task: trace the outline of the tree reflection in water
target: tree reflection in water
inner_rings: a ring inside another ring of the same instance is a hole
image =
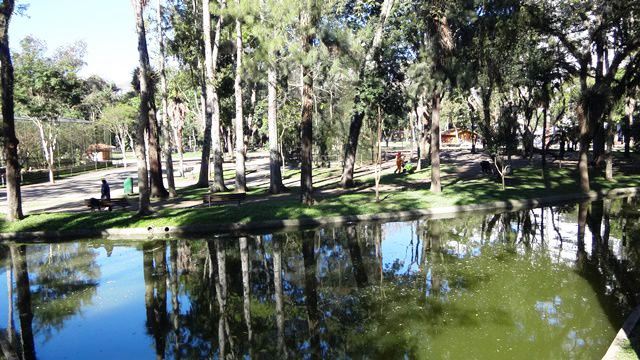
[[[53,330],[57,331],[64,327],[64,322],[81,311],[82,307],[90,305],[95,294],[100,276],[100,269],[96,263],[97,253],[86,243],[64,243],[29,247],[29,269],[33,277],[32,290],[32,298],[35,320],[34,332],[38,334],[43,333],[47,339],[53,336]]]
[[[16,301],[19,314],[20,328],[20,352],[24,359],[28,360],[36,358],[36,354],[32,326],[33,317],[32,306],[32,298],[30,290],[30,282],[26,254],[27,250],[25,245],[10,245],[11,260],[16,278],[17,297]]]
[[[167,244],[163,241],[145,243],[143,247],[143,269],[145,288],[146,325],[148,333],[154,338],[156,359],[164,359],[166,348],[166,337],[169,323],[167,311],[167,273],[166,252]]]
[[[175,359],[182,359],[181,352],[182,334],[180,322],[180,305],[178,297],[179,295],[179,281],[178,258],[178,241],[169,242],[170,250],[170,261],[169,284],[171,295],[171,325],[172,343],[173,347],[171,351]]]
[[[288,352],[285,346],[285,326],[284,303],[284,298],[282,274],[283,273],[282,256],[282,238],[278,236],[273,238],[273,270],[275,307],[275,311],[277,334],[277,352],[278,356],[284,359],[288,358]]]
[[[393,358],[460,357],[470,353],[479,358],[500,356],[516,358],[537,354],[540,358],[601,357],[625,315],[638,302],[640,287],[638,269],[640,226],[637,199],[633,198],[498,214],[473,214],[445,220],[421,220],[404,223],[369,223],[305,231],[236,238],[222,237],[209,240],[164,240],[141,243],[146,332],[140,334],[154,344],[149,350],[158,358],[341,358],[358,357]],[[52,338],[52,330],[64,332],[67,320],[93,306],[92,299],[101,283],[100,262],[109,260],[88,241],[56,245],[10,246],[6,254],[9,266],[8,283],[7,339],[27,358],[34,358],[37,348]],[[122,337],[139,331],[123,320]],[[14,327],[12,319],[15,306],[19,325]],[[89,319],[86,327],[100,327]],[[130,241],[117,246],[134,246]]]

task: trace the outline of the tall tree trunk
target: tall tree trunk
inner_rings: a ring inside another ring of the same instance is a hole
[[[14,0],[3,0],[0,6],[0,79],[2,95],[2,107],[3,125],[2,132],[3,146],[6,170],[7,202],[7,221],[15,221],[23,218],[21,195],[20,172],[20,167],[17,150],[19,142],[15,133],[14,102],[14,74],[9,43],[9,23],[14,7]]]
[[[148,127],[150,108],[150,99],[153,95],[149,88],[150,88],[148,73],[143,70],[149,63],[146,40],[146,35],[144,26],[143,9],[142,4],[137,0],[132,1],[135,10],[136,20],[136,28],[138,36],[138,47],[140,66],[139,78],[140,88],[140,100],[137,129],[136,130],[136,151],[138,171],[139,205],[138,214],[143,215],[150,213],[150,197],[149,180],[147,168],[146,150],[145,143],[145,133]]]
[[[311,76],[311,69],[305,68],[304,70],[306,82],[303,86],[303,102],[301,122],[301,203],[308,205],[312,205],[314,202],[313,194],[312,171],[312,124],[311,99],[308,95],[312,90],[312,86],[308,81],[312,81]]]
[[[587,118],[590,128],[594,130],[591,131],[592,141],[592,149],[593,159],[595,163],[596,168],[602,169],[605,162],[605,158],[606,136],[605,131],[604,124],[600,118],[593,117],[592,112],[588,112],[589,116]],[[593,111],[591,107],[590,111]]]
[[[242,94],[243,94],[241,81],[242,79],[242,55],[243,51],[242,30],[240,18],[238,17],[235,22],[236,28],[236,62],[234,88],[235,102],[235,141],[236,169],[235,180],[236,192],[247,192],[245,162],[246,150],[244,140],[244,131],[243,104]],[[236,0],[236,4],[240,6],[240,0]]]
[[[302,85],[301,100],[302,104],[301,123],[301,202],[306,205],[311,205],[314,203],[313,194],[312,171],[312,151],[313,129],[313,72],[310,66],[303,59],[301,67]],[[316,9],[305,9],[300,15],[300,26],[303,32],[302,41],[302,47],[304,55],[308,55],[315,39]]]
[[[394,0],[384,0],[382,6],[380,15],[373,38],[368,47],[367,53],[364,60],[360,66],[359,75],[356,86],[356,93],[353,108],[357,110],[353,111],[345,152],[343,172],[341,182],[342,188],[348,188],[354,185],[353,177],[355,166],[357,147],[364,117],[364,113],[362,108],[360,93],[365,74],[370,73],[373,69],[375,65],[373,58],[382,41],[382,36],[386,22],[390,14],[394,4]]]
[[[232,130],[233,129],[229,128],[224,129],[223,127],[223,129],[226,134],[226,148],[227,154],[229,157],[233,157],[233,151],[234,153],[233,144],[233,137]]]
[[[491,98],[493,90],[490,86],[488,89],[482,89],[482,101],[484,126],[484,144],[483,149],[485,150],[491,147],[492,140],[490,135],[491,123]]]
[[[542,155],[541,164],[543,169],[547,168],[546,167],[546,144],[547,130],[548,108],[548,102],[545,101],[543,111],[543,123],[542,142],[541,157]]]
[[[577,110],[577,114],[579,126],[579,140],[580,146],[579,153],[578,172],[580,179],[580,187],[583,192],[589,192],[590,190],[588,167],[588,153],[590,140],[589,137],[589,128],[586,111],[585,110],[586,105],[585,103],[586,99],[582,99],[578,105]]]
[[[215,192],[220,191],[228,191],[224,183],[223,170],[223,155],[221,146],[220,117],[219,99],[215,83],[217,72],[217,68],[220,38],[223,20],[223,16],[219,14],[216,23],[213,44],[211,38],[211,17],[209,11],[209,0],[204,0],[202,4],[206,3],[206,10],[203,4],[203,25],[205,44],[206,89],[208,106],[211,110],[211,146],[213,154],[213,162],[214,178],[211,190]],[[219,5],[223,10],[226,6],[226,0],[220,0]]]
[[[379,185],[380,181],[382,161],[381,158],[381,150],[382,132],[383,120],[382,122],[381,109],[378,104],[377,131],[377,153],[375,161],[375,196],[376,202],[380,202],[379,189]],[[409,161],[412,160],[410,156]]]
[[[182,127],[180,126],[179,128],[173,125],[172,126],[173,138],[176,143],[179,159],[179,166],[180,176],[183,177],[185,176],[184,172],[184,161],[183,140]]]
[[[147,152],[149,163],[150,185],[150,194],[152,197],[165,198],[169,195],[163,184],[162,176],[161,155],[161,150],[159,142],[159,130],[156,116],[157,114],[155,102],[155,91],[151,79],[152,72],[147,48],[146,33],[143,14],[144,9],[141,3],[136,4],[137,10],[137,29],[138,33],[139,69],[141,105],[141,110],[145,111],[142,115],[147,117],[148,141],[149,145]],[[143,110],[142,102],[146,103]]]
[[[418,170],[421,170],[423,165],[424,164],[428,165],[430,162],[429,156],[430,152],[430,120],[426,112],[427,108],[424,103],[422,96],[418,108],[419,123],[421,127],[419,150],[418,165]]]
[[[135,144],[134,137],[131,133],[127,133],[127,136],[129,143],[130,150],[135,153]]]
[[[156,116],[157,112],[155,104],[155,99],[153,86],[150,86],[148,90],[150,93],[148,110],[149,109],[148,131],[149,145],[148,151],[149,163],[149,169],[151,184],[151,196],[155,198],[167,198],[169,194],[163,183],[161,159],[161,148],[159,140],[160,136],[160,131]],[[150,66],[149,66],[147,75],[144,76],[150,76]]]
[[[161,96],[162,115],[161,122],[164,128],[165,140],[164,147],[166,174],[169,197],[176,197],[177,195],[175,187],[172,153],[171,128],[168,113],[168,95],[167,80],[165,66],[165,37],[163,23],[163,16],[161,0],[158,0],[158,4],[157,8],[158,16],[159,45],[160,57],[160,74]]]
[[[55,183],[55,165],[53,155],[53,150],[50,146],[48,149],[48,156],[47,161],[49,180],[50,183],[53,184]]]
[[[430,149],[431,159],[431,192],[436,193],[441,193],[440,164],[440,121],[441,99],[440,95],[436,90],[432,98],[431,136],[431,145]]]
[[[345,152],[343,172],[341,182],[341,186],[344,188],[349,188],[354,186],[353,174],[355,169],[356,157],[356,153],[358,146],[359,138],[363,121],[365,115],[363,111],[355,111],[352,116]],[[354,102],[354,108],[358,109],[361,105],[360,95],[356,95]]]
[[[631,131],[631,127],[633,123],[633,116],[635,109],[636,101],[633,97],[629,96],[627,99],[625,106],[625,110],[626,114],[624,124],[624,154],[626,158],[630,158],[630,149]]]
[[[23,359],[27,360],[36,359],[35,347],[32,327],[33,317],[29,276],[27,264],[26,245],[10,245],[10,250],[14,271],[16,277],[17,299],[17,306],[19,313],[21,341],[21,347]]]
[[[206,79],[205,77],[201,86],[202,93],[201,98],[202,110],[202,114],[204,122],[204,126],[203,143],[201,155],[201,161],[198,182],[196,183],[196,187],[203,188],[209,187],[209,168],[212,133],[212,110],[209,98],[206,94],[207,90]],[[206,2],[208,10],[208,0],[203,0],[203,7]],[[207,34],[206,30],[204,34]]]
[[[475,114],[471,114],[471,141],[472,141],[471,148],[471,154],[476,154],[476,143],[477,139],[476,130],[476,118]]]
[[[53,125],[47,120],[34,119],[33,122],[38,129],[40,137],[42,154],[47,164],[48,175],[50,184],[55,184],[55,178],[54,174],[55,166],[53,153],[55,149],[55,143],[53,143],[57,140],[57,136],[58,135],[54,134]],[[45,127],[47,128],[45,132]]]
[[[115,137],[122,153],[123,167],[128,167],[128,163],[126,153],[126,138],[124,134],[120,133]]]
[[[220,113],[219,100],[217,91],[214,91],[213,96],[212,134],[213,165],[214,171],[214,176],[212,190],[217,191],[229,191],[225,184],[223,173],[223,163],[224,161],[223,156],[221,131],[220,122]],[[220,24],[221,20],[219,20]]]
[[[246,142],[247,146],[253,147],[259,144],[255,141],[255,135],[258,130],[255,119],[256,112],[257,94],[257,84],[254,80],[251,85],[250,106],[249,113],[247,119],[247,126],[249,130],[248,138]]]
[[[414,116],[416,116],[417,112],[415,110],[415,106],[409,114],[408,117],[410,128],[409,127],[410,137],[410,152],[409,159],[411,162],[413,158],[416,153],[415,147],[417,143],[416,138],[416,133]],[[387,148],[388,146],[388,137],[386,137],[387,141]],[[419,149],[417,153],[419,154]]]
[[[611,119],[611,114],[607,114],[607,127],[605,131],[606,140],[605,149],[605,178],[608,182],[613,180],[613,143],[615,134],[613,121]]]
[[[282,156],[279,150],[278,141],[277,116],[277,72],[274,64],[270,64],[268,70],[268,130],[270,157],[270,193],[275,194],[285,191],[285,188],[282,179],[281,169],[282,161]]]

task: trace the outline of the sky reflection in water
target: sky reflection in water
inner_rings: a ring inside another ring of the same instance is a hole
[[[231,357],[276,358],[352,357],[391,358],[531,358],[601,358],[623,320],[638,299],[638,214],[636,198],[592,203],[501,214],[473,214],[445,220],[422,220],[398,223],[373,223],[242,238],[137,242],[90,241],[0,247],[5,275],[1,276],[0,323],[17,352],[43,359],[79,358],[110,359]]]

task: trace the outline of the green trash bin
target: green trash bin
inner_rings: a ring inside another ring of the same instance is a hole
[[[125,195],[129,195],[133,194],[133,180],[131,177],[127,177],[129,178],[126,178],[123,185],[124,189],[124,193]]]

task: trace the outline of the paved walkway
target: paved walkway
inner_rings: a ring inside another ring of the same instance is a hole
[[[100,198],[100,179],[105,178],[111,186],[111,197],[123,197],[123,183],[127,176],[137,180],[137,171],[133,165],[126,168],[110,169],[82,174],[59,180],[54,184],[45,183],[22,186],[23,208],[26,215],[40,212],[87,211],[82,200],[92,197]],[[452,166],[453,173],[443,174],[444,179],[449,177],[472,178],[482,176],[479,161],[487,158],[483,154],[470,154],[469,150],[464,150],[444,150],[441,155],[442,163]],[[361,188],[350,190],[343,190],[338,187],[341,173],[337,168],[325,169],[314,169],[314,186],[317,198],[332,196],[347,192],[360,191],[373,191],[373,188]],[[249,188],[269,187],[269,161],[268,152],[262,151],[249,153],[247,160],[247,184]],[[192,185],[197,181],[200,160],[185,160],[185,167],[194,169],[184,177],[180,177],[176,174],[176,185],[178,189]],[[203,204],[198,200],[178,199],[151,201],[154,209],[195,207]],[[374,176],[375,166],[367,165],[356,169],[355,179]],[[6,189],[0,189],[0,213],[6,213]],[[297,187],[299,183],[299,175],[283,180],[286,187]],[[389,159],[383,165],[383,174],[391,173],[395,166],[395,160]],[[407,185],[407,181],[396,185],[385,185],[383,191],[400,190]],[[527,160],[514,159],[514,167],[526,166]],[[272,196],[254,197],[251,201],[265,201],[274,197]],[[234,169],[234,163],[230,162],[224,164],[225,171]],[[282,194],[276,196],[283,198],[297,197],[297,194]],[[226,185],[233,188],[233,180],[228,180]],[[173,166],[177,169],[177,163]]]

